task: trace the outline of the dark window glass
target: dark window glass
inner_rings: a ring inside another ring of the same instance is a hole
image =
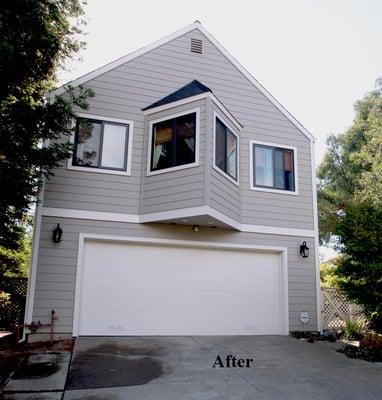
[[[77,124],[76,141],[75,139],[76,149],[74,165],[78,166],[93,167],[98,167],[99,161],[99,155],[101,136],[102,125],[100,122],[85,120],[87,119],[80,119]]]
[[[128,125],[114,123],[82,118],[78,118],[77,121],[75,135],[75,147],[73,157],[73,166],[120,170],[125,170],[127,166],[127,150],[129,130]]]
[[[154,171],[192,163],[195,163],[196,129],[196,113],[186,115],[153,124],[153,138],[151,162],[151,170]]]
[[[182,165],[191,163],[195,162],[195,114],[188,114],[190,115],[183,116],[176,119],[176,154],[175,152],[176,160],[175,165]]]
[[[216,123],[216,128],[215,149],[215,158],[216,166],[220,168],[221,170],[225,171],[226,167],[225,168],[226,156],[225,158],[226,153],[225,149],[226,135],[226,130],[224,125],[217,118]]]
[[[254,157],[253,161],[254,175],[254,186],[265,187],[269,187],[284,190],[294,191],[294,156],[292,150],[272,147],[263,145],[259,145],[253,144],[253,153]]]
[[[173,166],[173,120],[168,120],[170,121],[165,121],[155,124],[153,128],[154,140],[154,148],[152,158],[153,159],[152,163],[153,169],[161,169],[168,168]]]
[[[216,119],[215,146],[215,163],[217,167],[234,179],[237,180],[237,138],[235,134],[231,131],[217,118]]]

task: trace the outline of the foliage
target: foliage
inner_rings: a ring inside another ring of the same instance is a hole
[[[354,203],[346,207],[346,213],[340,217],[340,221],[336,228],[335,232],[340,236],[343,247],[343,253],[338,259],[335,273],[338,279],[338,286],[347,296],[350,300],[363,306],[366,315],[370,320],[374,328],[379,331],[382,331],[382,209],[371,204],[365,203]]]
[[[31,256],[32,236],[31,232],[25,232],[23,236],[19,240],[18,244],[17,249],[11,249],[0,246],[0,270],[5,276],[12,277],[28,277],[29,265]]]
[[[338,287],[338,277],[337,279],[335,268],[336,270],[336,263],[337,259],[332,259],[327,261],[320,264],[320,276],[321,286],[326,287],[333,288]]]
[[[62,135],[70,135],[70,122],[74,116],[73,107],[86,108],[88,97],[93,94],[88,90],[81,88],[75,90],[69,87],[66,94],[47,101],[46,94],[53,90],[58,69],[63,67],[66,59],[71,58],[82,45],[78,38],[81,30],[83,10],[81,0],[2,0],[0,10],[0,182],[2,194],[0,200],[0,246],[11,251],[19,251],[24,232],[23,221],[31,205],[35,201],[42,184],[42,177],[49,177],[61,161],[69,157],[71,149],[68,140],[56,141]]]
[[[322,243],[326,243],[332,235],[341,215],[345,210],[347,203],[354,201],[363,201],[370,202],[376,206],[382,206],[382,80],[377,80],[375,89],[355,104],[355,116],[352,126],[343,134],[336,136],[332,135],[327,139],[328,150],[318,170],[318,176],[319,180],[318,203],[320,227],[320,238]]]
[[[356,321],[351,321],[349,320],[345,322],[344,333],[344,337],[350,340],[359,340],[363,338],[364,333],[365,329],[363,325]]]

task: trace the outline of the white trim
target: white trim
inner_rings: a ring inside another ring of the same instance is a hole
[[[49,207],[42,207],[42,215],[52,217],[72,218],[92,220],[107,221],[116,222],[135,223],[139,223],[139,215],[133,214],[114,213],[110,212],[90,211],[85,210],[69,209]]]
[[[209,206],[200,206],[167,211],[144,214],[128,214],[93,211],[70,209],[43,207],[41,211],[41,216],[68,218],[72,218],[90,220],[130,223],[140,223],[157,222],[181,218],[204,215],[208,215],[239,231],[245,232],[292,236],[311,237],[315,237],[317,233],[316,230],[298,229],[272,226],[260,225],[243,224],[225,215]]]
[[[214,208],[207,206],[208,210],[207,211],[207,215],[209,215],[214,218],[237,230],[242,231],[242,224],[231,218],[227,216],[219,211],[214,209]]]
[[[246,232],[260,233],[269,234],[279,235],[294,236],[301,236],[314,237],[316,231],[312,230],[295,228],[278,227],[272,226],[260,225],[242,224],[241,227],[241,231]]]
[[[67,169],[85,172],[100,173],[105,174],[131,176],[132,152],[133,143],[134,125],[134,121],[130,120],[108,117],[100,115],[89,114],[85,113],[76,113],[77,117],[84,118],[93,119],[105,122],[105,123],[110,122],[123,124],[129,126],[128,137],[128,145],[127,149],[126,154],[127,159],[126,170],[116,170],[100,168],[95,168],[76,166],[73,165],[73,157],[70,157],[67,161]],[[76,122],[73,118],[72,123],[72,132],[70,136],[70,142],[74,144],[75,129],[76,125]]]
[[[80,118],[85,118],[99,120],[105,122],[111,122],[123,124],[129,125],[134,123],[130,120],[117,118],[100,115],[91,114],[85,113],[76,113],[76,116]]]
[[[240,180],[239,175],[240,157],[239,138],[238,134],[231,129],[228,125],[224,118],[223,118],[214,110],[213,117],[213,169],[215,170],[225,178],[229,180],[232,183],[239,187],[239,182]],[[216,165],[216,118],[220,119],[232,133],[236,136],[237,142],[236,164],[237,180],[233,178],[218,167]]]
[[[316,141],[314,136],[289,112],[240,64],[199,22],[195,22],[147,46],[103,66],[64,85],[52,92],[53,95],[59,95],[64,93],[66,85],[76,86],[80,85],[119,66],[140,56],[166,43],[192,31],[197,29],[213,43],[217,48],[242,74],[284,115],[310,140]]]
[[[149,122],[149,135],[147,157],[147,166],[146,176],[149,176],[162,174],[190,168],[199,166],[200,139],[200,108],[195,108],[188,110],[168,115],[156,119]],[[191,163],[159,170],[151,171],[151,161],[153,126],[156,123],[168,120],[193,113],[196,113],[195,140],[195,162]]]
[[[198,95],[193,96],[160,106],[156,107],[143,111],[143,115],[149,115],[157,113],[190,103],[200,100],[210,98],[222,111],[232,123],[238,130],[242,130],[243,126],[240,123],[230,112],[219,100],[213,93],[209,92],[205,92]]]
[[[321,311],[321,293],[320,272],[319,249],[319,243],[318,220],[317,190],[315,157],[315,148],[314,142],[311,142],[310,151],[311,149],[312,188],[313,210],[313,217],[315,236],[314,234],[315,254],[315,272],[316,286],[317,326],[317,330],[322,330]]]
[[[257,252],[280,253],[280,261],[280,331],[282,335],[289,335],[289,314],[288,305],[289,301],[288,284],[288,272],[287,251],[286,247],[237,244],[224,243],[219,242],[194,241],[171,239],[145,238],[137,237],[96,234],[80,233],[79,238],[78,254],[75,294],[75,299],[73,321],[73,336],[78,336],[80,329],[80,312],[83,264],[85,244],[85,240],[98,240],[118,242],[124,242],[137,244],[170,245],[174,247],[212,248],[232,249],[236,250]]]
[[[139,214],[139,223],[155,222],[156,221],[172,219],[188,217],[203,215],[207,215],[210,207],[204,206],[200,206],[196,207],[192,207],[186,208],[167,211],[149,213],[145,214]]]
[[[41,224],[43,212],[42,202],[43,202],[45,187],[45,179],[44,179],[37,205],[36,206],[33,229],[32,251],[28,281],[28,286],[27,290],[26,303],[24,315],[24,324],[29,324],[32,322],[35,293],[37,270],[38,254],[40,238],[41,228]],[[25,339],[26,330],[24,329],[23,339]]]
[[[250,169],[250,190],[281,194],[292,195],[299,195],[298,174],[298,156],[297,147],[293,146],[276,143],[271,142],[267,142],[255,140],[249,140],[249,155]],[[254,176],[253,153],[253,144],[256,144],[273,147],[277,147],[283,149],[288,149],[293,150],[294,172],[294,181],[295,189],[294,191],[284,190],[273,188],[267,188],[255,186],[253,184]]]

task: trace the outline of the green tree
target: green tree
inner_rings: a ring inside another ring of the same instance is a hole
[[[358,201],[370,201],[375,205],[382,205],[382,80],[377,80],[375,89],[355,104],[355,116],[352,126],[343,134],[336,136],[330,135],[327,142],[328,149],[322,162],[318,169],[318,204],[320,227],[320,240],[325,243],[330,238],[341,215],[349,202]]]
[[[335,270],[338,285],[350,300],[363,306],[366,314],[372,323],[373,327],[379,331],[382,331],[382,208],[373,205],[369,203],[355,203],[349,204],[346,208],[346,212],[340,217],[340,221],[335,229],[335,233],[339,236],[343,247],[342,251],[343,253],[336,262],[337,266]]]
[[[70,135],[70,122],[74,116],[73,107],[87,108],[87,98],[92,95],[90,91],[82,88],[76,89],[68,88],[66,94],[56,97],[51,101],[47,101],[47,94],[52,91],[57,80],[57,72],[64,67],[65,60],[71,59],[83,44],[79,39],[83,22],[83,2],[79,0],[0,0],[0,164],[0,182],[2,194],[0,200],[0,244],[4,251],[18,251],[22,242],[25,228],[23,222],[41,187],[42,177],[49,177],[60,162],[70,156],[71,146],[67,141],[55,141],[62,135]]]
[[[333,288],[338,287],[338,278],[336,274],[336,270],[338,258],[337,256],[336,258],[323,262],[320,265],[320,278],[321,286]]]
[[[353,301],[363,306],[366,313],[376,329],[382,331],[382,80],[377,80],[375,89],[355,104],[355,116],[352,126],[343,134],[336,137],[332,135],[328,138],[328,150],[318,170],[319,184],[318,198],[319,206],[320,240],[325,243],[334,235],[338,238],[338,248],[342,253],[335,262],[337,268],[329,271],[328,278],[334,277],[336,285]],[[327,272],[324,265],[323,274]]]
[[[32,237],[32,233],[28,231],[20,238],[16,249],[8,249],[0,246],[0,277],[2,273],[4,276],[15,277],[28,277],[29,266],[31,254]]]

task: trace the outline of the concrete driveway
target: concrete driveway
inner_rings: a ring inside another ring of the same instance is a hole
[[[295,399],[308,400],[313,399],[358,400],[365,399],[372,400],[381,398],[382,388],[382,366],[363,361],[349,359],[335,351],[339,344],[316,343],[311,344],[288,337],[272,336],[231,337],[135,337],[113,338],[80,338],[76,341],[65,392],[64,399],[110,400],[125,399],[138,400],[223,399],[236,400]],[[226,364],[228,355],[230,368],[220,366]],[[253,359],[253,362],[239,360]]]

